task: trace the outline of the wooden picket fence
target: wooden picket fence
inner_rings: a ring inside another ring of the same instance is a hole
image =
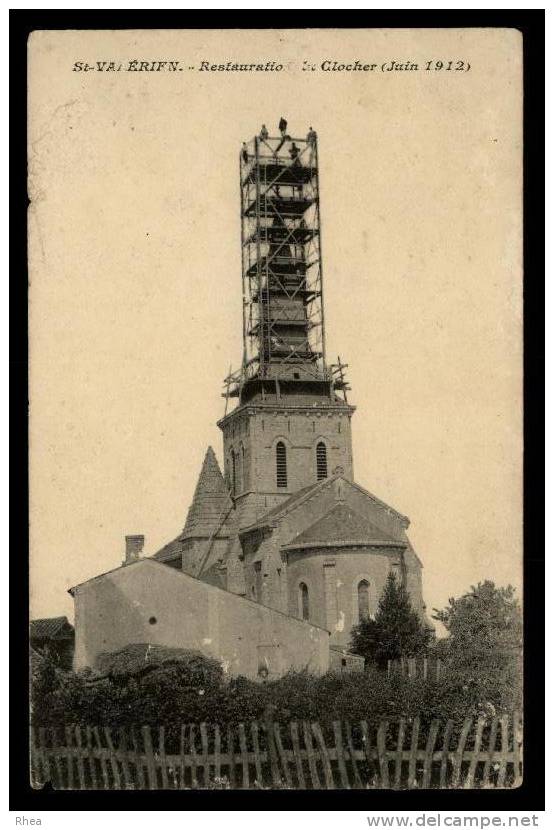
[[[427,729],[420,728],[420,718],[379,723],[336,721],[325,732],[318,722],[293,721],[285,727],[275,722],[241,724],[224,728],[204,723],[170,727],[66,727],[64,732],[51,728],[32,729],[31,758],[33,785],[39,788],[48,782],[56,789],[294,788],[307,789],[389,788],[393,789],[515,787],[522,781],[522,725],[520,713],[487,719],[467,717],[461,728],[455,731],[453,721],[432,721]]]
[[[390,677],[396,675],[413,679],[420,678],[418,679],[440,681],[446,674],[446,668],[443,662],[438,658],[429,658],[426,656],[408,658],[404,657],[387,661],[387,675]]]

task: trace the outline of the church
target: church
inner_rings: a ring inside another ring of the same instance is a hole
[[[197,649],[220,659],[227,673],[259,678],[278,676],[291,669],[317,672],[359,670],[364,660],[349,652],[351,629],[364,617],[373,615],[390,572],[405,585],[414,610],[425,620],[420,560],[406,534],[410,520],[353,480],[352,421],[356,409],[348,400],[349,387],[343,362],[328,363],[325,341],[317,134],[311,128],[305,139],[287,136],[286,124],[279,137],[270,137],[265,130],[243,146],[240,155],[240,191],[243,313],[243,355],[240,369],[225,379],[225,415],[217,422],[223,438],[222,470],[212,448],[208,447],[183,530],[152,557],[142,556],[144,536],[127,536],[124,564],[70,589],[75,603],[75,667],[93,666],[99,655],[138,642]]]

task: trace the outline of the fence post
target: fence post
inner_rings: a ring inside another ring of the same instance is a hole
[[[523,732],[523,718],[522,714],[516,710],[513,714],[513,736],[514,770],[514,787],[521,786],[522,778],[522,754]]]
[[[258,724],[255,720],[251,724],[251,728],[252,742],[255,760],[256,780],[260,786],[263,786],[263,773],[260,755],[259,735]]]
[[[498,724],[498,719],[496,716],[492,719],[489,737],[488,756],[485,762],[483,772],[483,784],[487,784],[489,779],[492,762],[496,744],[496,739]]]
[[[249,772],[248,755],[244,723],[239,723],[239,742],[241,751],[243,776],[242,782],[244,788],[249,788],[250,784],[249,779]]]
[[[406,722],[404,718],[400,718],[397,744],[396,759],[394,775],[394,787],[398,788],[401,782],[402,764],[402,757],[405,733],[405,726]]]
[[[126,726],[121,726],[118,731],[118,736],[119,750],[121,757],[121,762],[123,774],[123,783],[125,789],[133,789],[135,784],[131,772],[129,762],[129,743],[127,735]]]
[[[93,729],[93,734],[97,744],[100,755],[100,763],[104,788],[104,789],[109,790],[109,779],[108,775],[107,762],[102,752],[103,747],[102,746],[99,729],[96,725]]]
[[[422,789],[426,789],[430,787],[434,749],[439,728],[439,721],[435,718],[431,724],[425,751],[424,767],[422,783]]]
[[[468,789],[472,788],[479,757],[485,720],[483,717],[479,717],[475,731],[474,744],[474,748],[469,767],[464,787]]]
[[[72,750],[73,746],[72,734],[72,730],[71,726],[65,726],[65,734],[67,754],[68,784],[68,789],[73,790],[74,788],[74,759]]]
[[[388,759],[386,743],[386,738],[388,726],[388,721],[381,721],[377,731],[377,747],[381,780],[383,788],[389,788],[389,778]]]
[[[216,723],[214,727],[214,775],[215,779],[221,779],[221,734],[219,725]]]
[[[279,786],[282,780],[280,775],[277,754],[275,739],[275,730],[273,720],[269,717],[267,717],[264,723],[265,730],[272,777],[272,782],[275,786]]]
[[[231,725],[228,725],[227,732],[227,745],[229,760],[229,776],[230,784],[231,788],[234,788],[236,781],[235,765],[234,750],[234,735],[233,730]]]
[[[360,777],[356,758],[352,731],[350,722],[346,719],[345,724],[345,729],[348,749],[350,756],[354,777],[355,787],[362,788],[362,782]]]
[[[443,745],[440,769],[440,780],[439,784],[440,788],[446,788],[446,783],[449,757],[450,755],[450,740],[453,728],[453,721],[449,719],[447,720],[443,737]]]
[[[503,788],[505,784],[506,771],[509,752],[508,739],[508,714],[503,714],[500,719],[501,727],[501,749],[500,766],[498,776],[498,781],[497,785],[499,788]]]
[[[302,758],[300,753],[300,749],[298,733],[298,724],[293,720],[290,725],[290,729],[293,748],[293,751],[295,758],[297,772],[297,776],[300,789],[306,789],[302,762]]]
[[[321,788],[317,770],[316,758],[313,747],[313,742],[310,724],[307,720],[302,723],[303,729],[304,743],[305,745],[312,784],[312,788],[317,789]]]
[[[110,762],[114,783],[114,789],[121,790],[121,782],[116,754],[111,735],[110,727],[105,727],[104,732],[108,748],[110,752]]]
[[[85,731],[86,739],[86,747],[88,756],[90,773],[91,775],[92,789],[98,789],[96,765],[91,727],[87,726]]]
[[[275,739],[275,743],[280,757],[286,783],[289,788],[292,788],[292,778],[290,772],[288,758],[283,745],[279,723],[274,723],[273,727]]]
[[[462,728],[456,753],[454,761],[454,766],[452,780],[452,785],[454,788],[459,787],[463,757],[466,741],[473,722],[472,717],[467,717],[464,722]]]
[[[150,729],[149,725],[142,726],[142,732],[144,744],[146,761],[149,783],[149,789],[157,789],[157,776]]]
[[[333,721],[333,727],[335,740],[335,744],[339,770],[341,781],[343,788],[350,788],[344,757],[341,729],[341,721]]]
[[[169,788],[167,769],[167,763],[165,751],[165,728],[163,725],[159,727],[158,740],[158,746],[161,770],[162,778],[162,786],[165,790]]]
[[[209,748],[207,731],[207,727],[206,723],[200,723],[200,730],[202,749],[202,763],[204,771],[204,787],[208,784],[210,775],[209,754]]]
[[[314,722],[312,725],[313,735],[314,733],[318,745],[323,768],[325,777],[326,787],[328,789],[334,789],[334,783],[332,769],[329,756],[323,735],[320,727],[318,723]]]
[[[417,786],[416,777],[416,767],[418,747],[420,721],[419,716],[416,716],[413,721],[411,737],[411,742],[409,764],[409,769],[408,788],[414,788]]]

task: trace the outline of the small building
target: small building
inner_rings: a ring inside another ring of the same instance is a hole
[[[65,670],[72,670],[75,644],[75,632],[74,628],[65,616],[59,617],[38,619],[30,621],[30,647],[38,656],[51,658],[59,667]]]

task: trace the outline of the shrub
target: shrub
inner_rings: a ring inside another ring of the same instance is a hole
[[[374,663],[383,669],[389,659],[395,659],[406,656],[411,657],[425,650],[432,635],[431,629],[425,627],[412,607],[405,587],[396,581],[395,575],[391,573],[388,577],[385,587],[379,601],[378,609],[374,619],[368,618],[362,619],[359,624],[352,629],[352,638],[351,647],[352,651],[363,656],[367,663]]]

